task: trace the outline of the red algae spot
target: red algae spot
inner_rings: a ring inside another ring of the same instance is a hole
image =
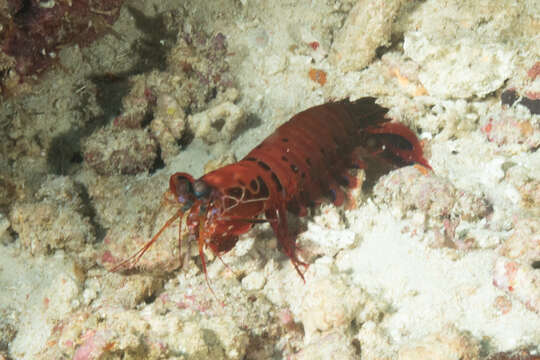
[[[493,141],[492,140],[489,135],[493,128],[493,119],[489,119],[488,123],[481,128],[482,132],[484,132],[488,138],[489,141]]]
[[[95,346],[94,345],[94,336],[96,332],[95,330],[90,330],[85,333],[80,340],[84,340],[84,343],[78,347],[73,357],[74,360],[85,360],[90,359],[94,351]]]
[[[309,70],[309,76],[311,80],[318,83],[322,86],[325,85],[325,84],[327,80],[327,75],[325,71],[317,69],[313,69],[313,68]]]
[[[155,94],[152,89],[148,88],[145,88],[144,92],[144,96],[147,102],[153,104],[155,104],[157,100],[157,98]]]
[[[504,315],[511,311],[512,307],[512,303],[510,299],[506,296],[501,295],[496,298],[493,304],[495,308],[499,313]]]
[[[294,322],[294,319],[292,314],[290,310],[286,309],[284,309],[280,311],[279,312],[277,315],[282,325],[288,325]]]
[[[318,49],[320,45],[319,42],[315,41],[311,42],[307,44],[314,50],[317,50]]]
[[[537,92],[530,91],[526,92],[526,95],[529,99],[534,100],[540,100],[540,92]]]
[[[176,302],[176,305],[178,309],[185,309],[189,307],[189,306],[186,302],[180,301],[181,302]]]
[[[535,80],[538,75],[540,75],[540,62],[537,62],[528,70],[527,75],[533,80]]]
[[[158,298],[162,301],[161,302],[164,304],[165,304],[170,301],[169,295],[166,293],[161,294]]]
[[[107,251],[104,252],[102,256],[102,263],[115,263],[116,261],[115,257],[113,256],[111,252],[107,250]]]

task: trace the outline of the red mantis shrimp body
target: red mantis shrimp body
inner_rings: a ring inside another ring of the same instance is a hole
[[[118,266],[130,261],[136,262],[167,227],[179,217],[181,225],[183,215],[187,212],[186,221],[187,231],[196,238],[205,275],[206,265],[202,250],[206,247],[219,256],[232,249],[241,234],[246,233],[256,223],[269,222],[284,252],[291,260],[295,268],[303,278],[299,265],[307,266],[298,259],[295,252],[295,237],[289,232],[287,222],[287,210],[305,216],[307,206],[328,195],[333,196],[335,205],[340,205],[344,198],[342,186],[354,186],[354,178],[347,175],[347,169],[364,162],[356,156],[359,148],[362,153],[382,159],[396,166],[417,162],[430,168],[423,156],[421,147],[414,133],[402,124],[392,123],[384,117],[388,109],[375,104],[375,98],[367,97],[353,102],[347,100],[329,103],[310,108],[294,116],[238,162],[223,167],[209,173],[196,180],[190,174],[176,173],[171,176],[169,188],[178,204],[178,211],[147,244],[132,257]]]

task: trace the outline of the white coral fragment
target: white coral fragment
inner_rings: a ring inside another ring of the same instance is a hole
[[[360,288],[347,286],[339,277],[327,277],[320,279],[314,279],[306,283],[306,289],[299,311],[299,318],[303,324],[306,335],[306,339],[309,339],[319,331],[323,332],[332,329],[347,328],[358,312],[366,302],[366,295]]]
[[[406,33],[403,45],[405,54],[418,63],[421,67],[419,78],[430,95],[442,98],[468,98],[474,96],[483,97],[501,87],[511,75],[513,67],[514,52],[499,43],[482,43],[483,41],[469,37],[464,37],[451,40],[439,38],[418,31]]]
[[[178,151],[176,143],[182,137],[185,127],[185,114],[179,101],[173,97],[167,94],[166,94],[157,98],[157,106],[154,119],[151,123],[151,128],[160,145],[163,157],[167,158],[176,154]]]
[[[334,359],[351,360],[359,358],[352,345],[352,341],[346,334],[337,331],[315,337],[306,347],[296,354],[291,357],[292,360],[328,359]]]
[[[188,122],[194,130],[195,136],[202,139],[208,143],[215,143],[221,140],[226,142],[230,142],[236,130],[246,119],[246,115],[242,108],[229,101],[227,101],[207,110],[188,117]]]
[[[367,1],[358,1],[351,11],[343,27],[338,34],[333,48],[330,60],[344,71],[350,71],[359,70],[366,66],[375,57],[377,48],[384,46],[389,44],[392,31],[393,22],[401,6],[404,1],[400,0],[386,1]]]
[[[436,360],[441,360],[458,359],[467,360],[478,359],[479,353],[479,345],[473,340],[471,336],[465,333],[461,333],[453,326],[448,326],[438,333],[428,335],[418,343],[413,345],[407,345],[400,349],[398,357],[399,360],[425,359]]]

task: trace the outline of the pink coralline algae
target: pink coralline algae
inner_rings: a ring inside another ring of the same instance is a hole
[[[540,276],[538,270],[540,255],[540,222],[533,218],[525,218],[517,220],[513,233],[498,249],[501,256],[496,261],[494,265],[493,276],[493,284],[497,287],[506,292],[512,297],[523,303],[530,310],[540,314],[540,290],[539,292]]]

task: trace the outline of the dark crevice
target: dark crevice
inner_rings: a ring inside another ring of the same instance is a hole
[[[225,124],[225,119],[221,118],[220,118],[211,124],[212,128],[213,128],[218,131],[221,131],[223,127]]]
[[[75,152],[72,157],[70,161],[71,161],[71,163],[79,164],[83,162],[83,156],[81,152]]]
[[[148,111],[145,113],[141,122],[141,127],[144,128],[145,128],[150,125],[150,124],[154,117],[154,108],[153,106],[149,106]]]
[[[165,167],[165,162],[164,162],[162,157],[161,148],[158,147],[157,151],[157,155],[155,160],[151,167],[150,166],[149,172],[150,174],[154,174],[156,171]]]
[[[109,73],[104,70],[89,77],[90,81],[95,85],[95,89],[97,105],[103,110],[102,114],[88,121],[84,127],[73,126],[73,128],[55,137],[52,141],[47,154],[47,161],[51,172],[58,175],[68,175],[82,163],[82,150],[81,141],[97,129],[102,127],[119,114],[122,108],[122,99],[128,94],[132,87],[130,79],[133,75],[150,72],[155,69],[162,70],[166,69],[167,63],[166,59],[171,47],[175,44],[177,32],[180,22],[183,17],[178,14],[169,12],[163,12],[153,17],[148,17],[136,8],[128,6],[128,11],[134,19],[136,27],[145,35],[133,44],[133,52],[139,54],[138,61],[129,69],[123,72]],[[143,118],[142,127],[148,126],[153,118],[153,105]],[[80,106],[81,112],[85,111],[87,99],[82,96]],[[160,168],[162,160],[158,160],[154,165],[153,171]],[[187,137],[181,140],[188,144],[191,139]]]
[[[259,127],[262,123],[262,121],[260,117],[259,117],[255,114],[248,114],[245,122],[240,125],[239,126],[235,132],[235,133],[240,134],[242,134],[249,130],[249,129],[253,129]]]
[[[177,141],[177,144],[181,147],[183,148],[188,146],[194,139],[194,134],[190,131],[185,131],[181,138]]]
[[[144,304],[152,304],[156,300],[157,296],[156,292],[152,292],[152,293],[145,297],[143,301],[146,303]]]
[[[391,46],[380,46],[376,48],[375,53],[375,57],[378,59],[382,58],[383,55],[387,53],[387,52],[391,50]]]
[[[96,242],[100,242],[104,239],[106,234],[106,230],[97,220],[97,212],[95,208],[85,185],[81,183],[77,182],[75,184],[77,192],[81,198],[83,206],[82,210],[82,214],[87,217],[88,217],[90,224],[94,229],[96,238]]]
[[[519,97],[519,96],[516,91],[512,89],[510,89],[503,91],[500,96],[502,105],[505,105],[512,106]]]

